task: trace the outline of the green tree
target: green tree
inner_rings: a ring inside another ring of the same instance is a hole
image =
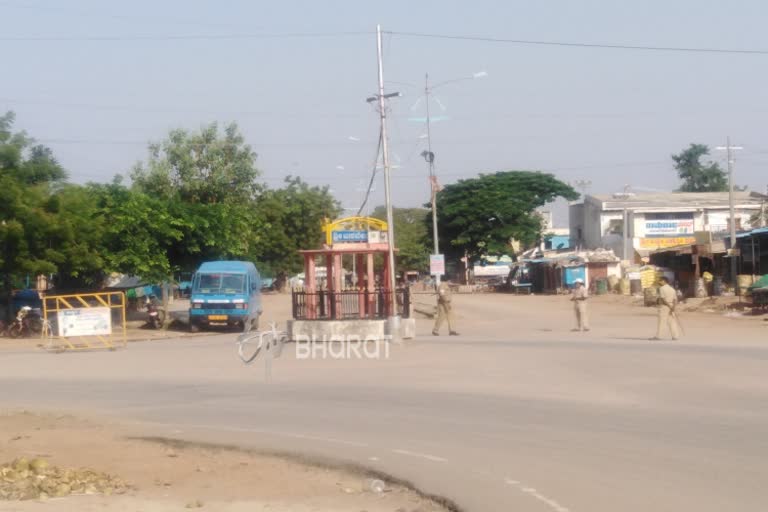
[[[164,141],[150,144],[148,162],[135,165],[131,177],[133,182],[140,190],[156,197],[175,198],[191,204],[213,204],[227,202],[243,202],[253,199],[261,188],[256,179],[261,175],[255,165],[256,155],[245,141],[235,123],[228,124],[220,134],[217,122],[202,127],[199,132],[191,133],[182,129],[172,130]]]
[[[181,231],[181,238],[171,248],[168,256],[170,263],[186,270],[193,268],[201,261],[213,259],[236,259],[248,257],[256,252],[259,240],[258,236],[261,220],[253,211],[254,202],[263,188],[257,181],[260,174],[255,165],[256,153],[246,144],[235,123],[227,125],[221,134],[216,123],[211,123],[194,134],[181,129],[172,131],[166,140],[151,145],[148,162],[135,165],[131,175],[135,190],[151,198],[165,201],[167,205],[168,221]]]
[[[40,228],[45,234],[46,258],[56,264],[56,286],[66,288],[79,288],[98,285],[104,276],[105,266],[104,255],[108,253],[108,247],[103,247],[103,239],[105,220],[98,209],[96,199],[86,187],[69,184],[61,184],[54,190],[45,202],[45,209],[49,217],[49,225]]]
[[[679,154],[671,157],[675,163],[675,168],[682,183],[679,192],[719,192],[728,191],[729,187],[727,173],[715,162],[710,161],[702,162],[702,158],[710,154],[710,150],[706,145],[698,144],[692,144]]]
[[[102,236],[104,266],[108,271],[140,276],[152,282],[160,282],[168,278],[174,268],[171,261],[171,253],[175,245],[182,239],[184,230],[189,228],[191,223],[186,219],[172,215],[169,201],[152,197],[140,191],[129,189],[117,180],[110,184],[89,184],[88,191],[96,200],[97,216],[104,220]]]
[[[325,219],[335,218],[341,211],[339,203],[333,198],[328,187],[310,186],[297,177],[287,176],[284,188],[266,190],[257,199],[255,205],[255,214],[260,220],[259,238],[260,242],[255,252],[255,258],[275,274],[282,277],[300,271],[303,267],[303,261],[297,250],[318,248],[324,243],[325,235],[322,229]]]
[[[527,245],[533,244],[540,238],[543,227],[542,218],[535,210],[559,197],[574,201],[580,196],[573,188],[549,174],[529,171],[505,171],[485,175],[481,174],[478,178],[462,180],[446,187],[437,194],[438,226],[442,250],[452,258],[461,257],[466,253],[474,260],[485,254],[502,254],[509,252],[511,239],[516,239]]]
[[[428,270],[430,249],[431,217],[430,210],[422,208],[393,208],[393,213],[395,245],[398,250],[396,257],[397,268],[404,270],[410,270],[423,271]],[[371,216],[386,221],[386,210],[385,206],[378,206]]]
[[[75,253],[74,237],[67,232],[58,215],[59,201],[52,197],[52,191],[60,188],[66,174],[47,148],[34,145],[34,141],[23,132],[13,133],[14,114],[10,112],[0,117],[0,249],[0,276],[4,296],[9,306],[12,288],[21,282],[23,277],[54,273],[59,267],[67,262],[67,257]]]

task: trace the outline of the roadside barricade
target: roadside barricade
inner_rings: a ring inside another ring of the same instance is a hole
[[[127,346],[126,308],[126,295],[121,292],[96,293],[45,296],[43,300],[43,328],[42,332],[45,349],[56,351],[107,349],[112,350]]]

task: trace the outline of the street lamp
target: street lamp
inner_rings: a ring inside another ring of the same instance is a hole
[[[634,248],[634,246],[629,236],[629,227],[631,210],[628,210],[625,202],[623,209],[622,247],[623,259],[629,260]],[[630,192],[630,185],[625,185],[623,192],[618,192],[613,194],[613,198],[621,199],[625,201],[634,196],[634,194]],[[632,214],[632,215],[634,219],[634,214]]]
[[[403,95],[399,92],[393,92],[395,93],[390,93],[382,95],[377,95],[366,98],[366,102],[370,103],[377,102],[382,98],[385,99],[389,99],[402,96]]]
[[[736,225],[734,201],[734,182],[733,178],[734,170],[734,151],[743,149],[743,147],[731,145],[730,137],[727,137],[726,146],[718,146],[716,150],[723,150],[727,152],[728,179],[729,185],[729,206],[730,224],[729,228],[730,234],[730,248],[729,255],[731,259],[731,277],[733,281],[735,293],[740,296],[740,291],[738,281],[738,265],[736,243]]]
[[[433,232],[434,252],[435,255],[440,254],[437,221],[436,200],[437,188],[437,181],[434,169],[434,165],[435,155],[432,149],[431,140],[430,96],[435,89],[449,84],[486,77],[488,73],[484,71],[480,71],[469,76],[452,79],[434,84],[430,84],[429,79],[429,75],[425,73],[424,98],[426,111],[427,145],[427,149],[420,154],[428,164],[431,193],[431,203]],[[435,282],[439,285],[441,277],[439,274],[435,276]]]

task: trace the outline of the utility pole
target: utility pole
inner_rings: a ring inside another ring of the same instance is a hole
[[[427,72],[425,75],[425,95],[426,117],[427,139],[428,149],[424,156],[428,163],[429,169],[429,174],[431,193],[431,201],[434,250],[433,254],[440,255],[439,246],[436,205],[437,183],[434,171],[434,155],[431,144],[431,128],[430,105],[430,95],[429,76]],[[435,278],[436,284],[439,285],[441,280],[441,275],[436,273]]]
[[[380,23],[377,27],[377,51],[378,73],[378,99],[380,115],[382,146],[382,156],[384,173],[387,226],[387,231],[389,282],[390,294],[391,314],[388,319],[390,335],[395,339],[399,338],[399,318],[397,314],[396,287],[396,276],[394,252],[394,227],[391,194],[391,183],[388,150],[386,103],[384,88],[382,45],[382,34]],[[399,96],[399,94],[387,95],[390,96]]]
[[[627,208],[625,203],[623,210],[623,224],[622,251],[624,260],[630,260],[630,252],[628,248],[629,232],[629,217]]]
[[[730,219],[731,273],[736,294],[739,295],[739,290],[737,274],[738,272],[738,264],[736,252],[736,229],[734,199],[734,182],[733,178],[734,168],[734,164],[733,151],[743,149],[742,147],[732,146],[730,141],[730,137],[727,137],[727,142],[725,147],[717,147],[718,150],[725,150],[727,155],[727,160],[729,183],[729,211]]]
[[[628,183],[624,187],[623,192],[613,194],[614,198],[620,198],[625,202],[622,209],[623,213],[622,226],[622,255],[624,260],[630,260],[630,255],[634,260],[634,247],[630,237],[630,214],[633,213],[631,209],[627,207],[626,201],[633,195],[630,191],[631,187]]]

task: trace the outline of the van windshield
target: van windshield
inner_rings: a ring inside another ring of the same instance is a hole
[[[224,293],[228,294],[243,293],[245,289],[245,274],[217,273],[206,273],[204,274],[199,274],[196,281],[195,292],[204,293]]]

